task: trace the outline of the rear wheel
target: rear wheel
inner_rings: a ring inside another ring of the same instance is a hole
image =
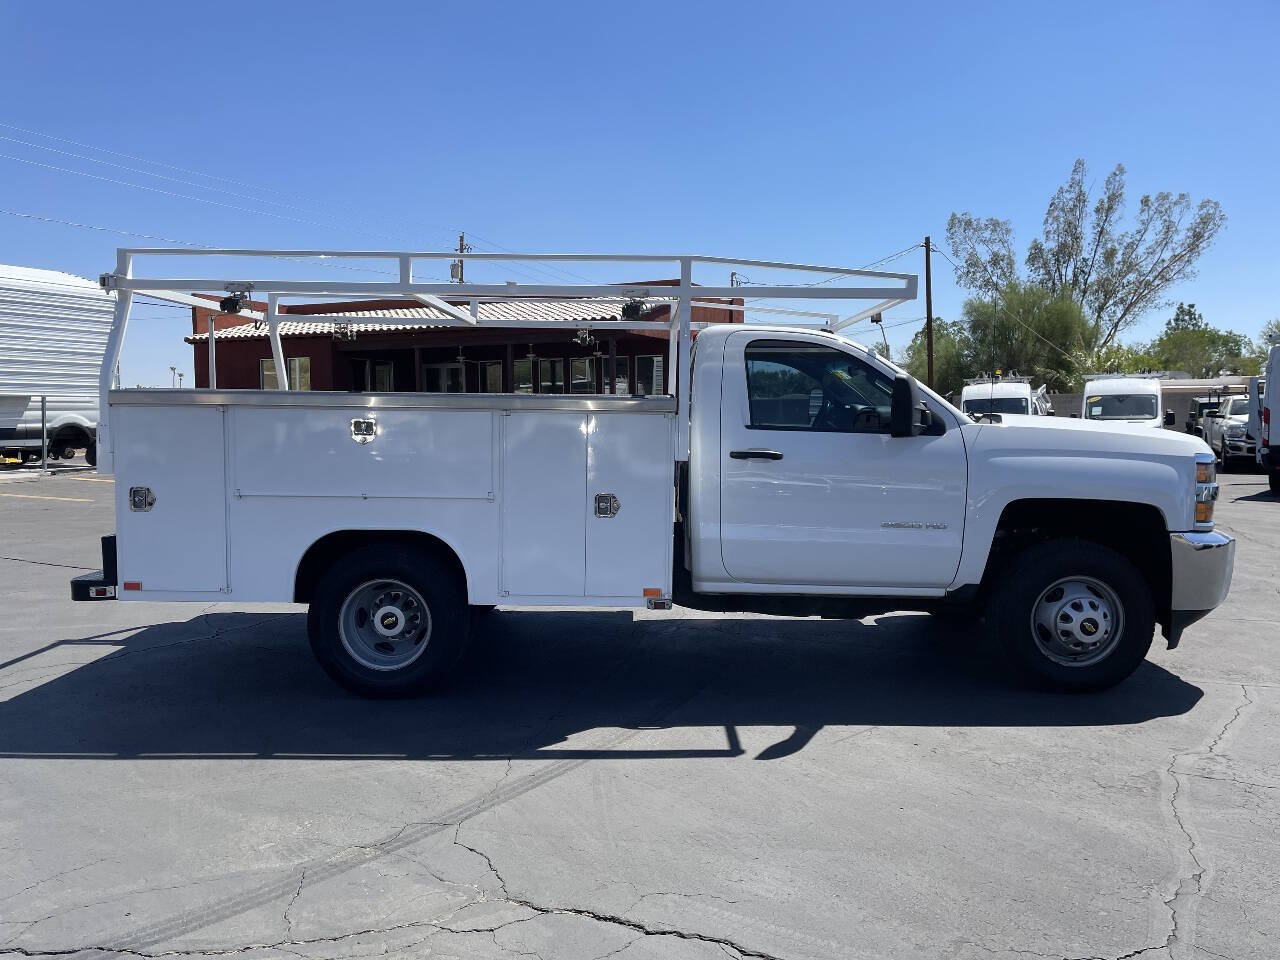
[[[1004,580],[991,597],[988,619],[1004,652],[1019,673],[1059,691],[1093,691],[1108,688],[1129,676],[1145,658],[1154,634],[1154,609],[1150,589],[1134,564],[1107,547],[1084,541],[1057,540],[1038,544],[1024,550],[1016,559],[1018,575]]]
[[[1268,480],[1270,492],[1274,495],[1280,496],[1280,470],[1272,469],[1268,473]]]
[[[85,456],[86,463],[91,467],[95,467],[97,463],[96,446],[96,442],[91,442],[86,449]]]
[[[470,632],[470,616],[465,600],[465,589],[454,570],[427,552],[396,545],[370,545],[343,557],[317,582],[308,614],[308,633],[313,652],[330,677],[349,690],[369,697],[403,697],[420,693],[443,681],[463,650]]]

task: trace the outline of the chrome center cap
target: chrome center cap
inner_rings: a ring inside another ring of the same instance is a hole
[[[405,616],[399,608],[388,605],[377,610],[372,619],[373,626],[380,635],[390,638],[398,635],[403,631],[405,624]]]

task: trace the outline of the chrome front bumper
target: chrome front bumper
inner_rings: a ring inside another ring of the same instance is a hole
[[[1171,615],[1165,632],[1170,649],[1178,644],[1182,630],[1204,616],[1223,602],[1229,591],[1233,569],[1236,543],[1234,538],[1216,531],[1204,532],[1179,532],[1170,534],[1171,562]]]

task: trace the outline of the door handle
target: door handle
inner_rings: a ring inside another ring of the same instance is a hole
[[[761,459],[777,461],[783,459],[783,454],[777,450],[759,449],[750,449],[746,450],[731,450],[729,455],[732,459],[741,460]]]

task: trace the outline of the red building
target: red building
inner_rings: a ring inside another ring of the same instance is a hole
[[[608,330],[608,321],[621,319],[621,300],[529,300],[476,303],[480,325],[465,327],[439,309],[406,299],[281,306],[280,331],[292,389],[370,392],[467,392],[621,394],[665,394],[668,334],[658,331]],[[193,307],[193,334],[185,339],[193,345],[196,387],[208,388],[208,320],[215,315],[217,387],[228,389],[275,388],[276,378],[266,326],[243,317]],[[694,306],[693,323],[742,322],[743,311]],[[642,319],[669,322],[671,304],[649,300],[644,306]],[[501,322],[533,322],[555,324],[549,327],[501,328]],[[471,309],[468,301],[452,302],[463,310]],[[741,307],[739,298],[721,303]],[[645,285],[671,285],[670,280]]]

